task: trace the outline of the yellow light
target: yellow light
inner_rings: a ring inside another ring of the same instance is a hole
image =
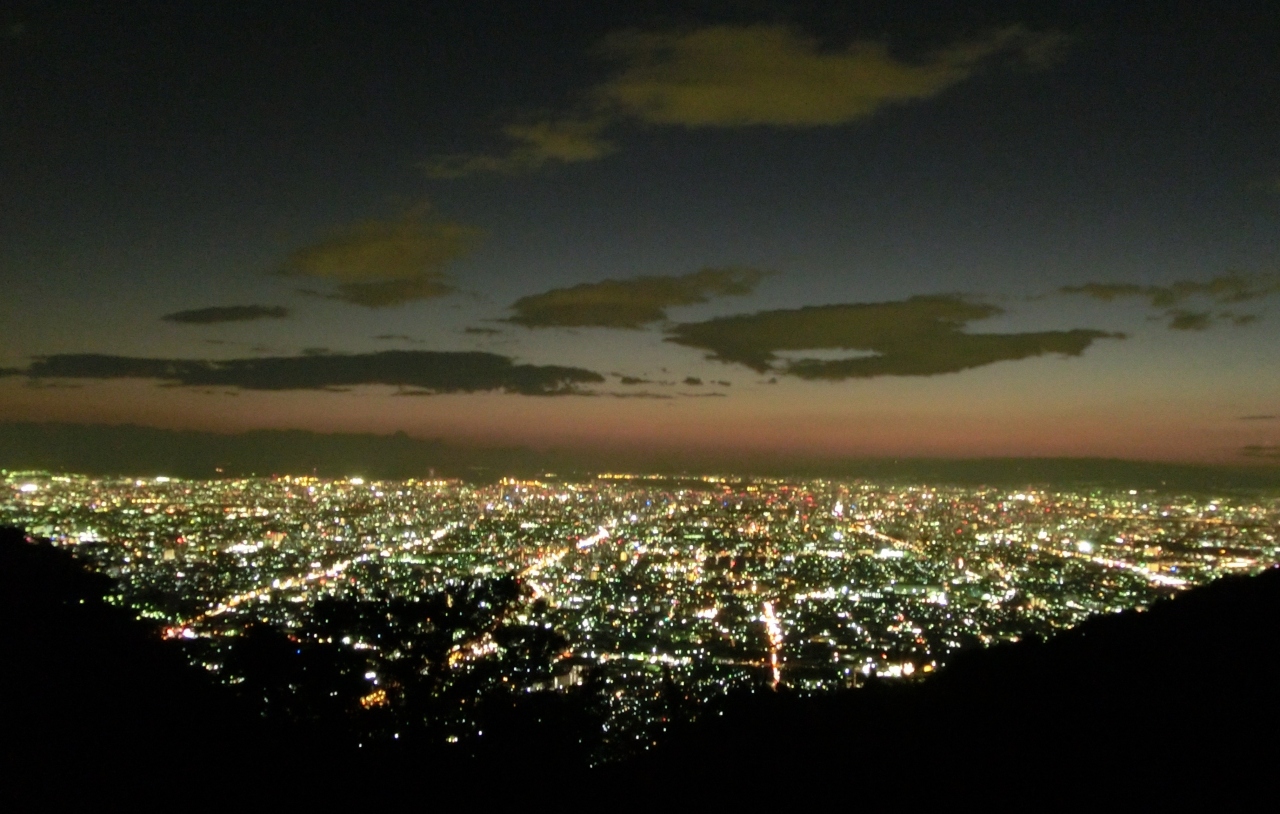
[[[387,705],[388,701],[386,692],[382,689],[378,689],[360,698],[360,703],[363,708],[368,709]]]

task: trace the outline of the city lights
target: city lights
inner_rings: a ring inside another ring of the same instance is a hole
[[[1279,561],[1280,501],[1272,497],[1174,494],[1104,489],[1009,490],[826,480],[708,477],[694,480],[620,476],[475,485],[457,481],[370,481],[289,477],[211,480],[113,479],[17,472],[5,474],[0,520],[48,538],[117,582],[124,601],[162,625],[160,634],[230,685],[244,682],[235,654],[249,631],[263,625],[283,635],[290,648],[319,647],[352,660],[351,708],[406,716],[415,676],[431,674],[440,699],[547,692],[589,692],[599,699],[606,753],[621,754],[650,742],[669,717],[672,686],[688,701],[680,714],[693,718],[728,692],[782,687],[809,694],[857,686],[870,678],[919,681],[960,649],[1053,634],[1096,614],[1145,607],[1160,598],[1229,573],[1252,573]],[[443,738],[475,738],[468,705],[460,699],[433,713]],[[366,608],[384,627],[342,621],[338,607]],[[422,637],[448,634],[436,657],[421,649]]]

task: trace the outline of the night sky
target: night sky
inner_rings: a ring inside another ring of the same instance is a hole
[[[219,431],[271,428],[392,433],[478,444],[616,450],[655,449],[817,456],[1092,456],[1260,464],[1280,460],[1280,10],[1275,3],[622,3],[181,3],[7,3],[0,19],[0,421],[115,423]]]

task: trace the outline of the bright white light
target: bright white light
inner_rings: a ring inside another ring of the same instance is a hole
[[[357,477],[353,477],[349,479],[349,484],[358,486],[364,484],[364,479]]]
[[[609,534],[608,530],[603,526],[599,526],[596,534],[579,540],[575,546],[579,549],[588,548],[608,538]]]
[[[1093,552],[1094,548],[1093,543],[1086,541],[1079,541],[1076,547],[1080,553],[1088,554]]]
[[[33,483],[27,483],[20,486],[20,491],[24,493],[33,493],[38,491],[38,485]]]
[[[170,482],[170,478],[163,476],[159,476],[155,478],[155,483],[166,483]]]

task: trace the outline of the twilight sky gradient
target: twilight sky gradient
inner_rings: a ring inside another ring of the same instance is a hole
[[[1163,2],[903,3],[662,2],[537,4],[480,1],[465,3],[8,3],[0,19],[0,421],[50,420],[226,431],[260,428],[393,432],[472,443],[619,450],[651,449],[817,456],[1095,456],[1236,463],[1280,460],[1280,10],[1274,3],[1186,4]]]

